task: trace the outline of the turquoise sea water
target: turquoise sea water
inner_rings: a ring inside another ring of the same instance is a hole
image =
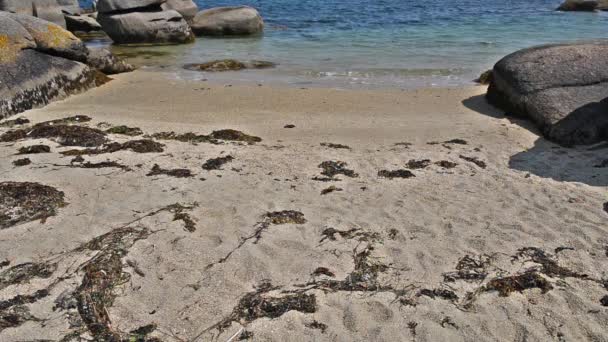
[[[200,38],[192,45],[156,48],[137,48],[143,52],[154,50],[168,52],[169,56],[149,58],[149,65],[162,64],[167,70],[175,70],[178,77],[193,78],[219,78],[282,82],[298,85],[312,84],[347,87],[397,86],[402,87],[468,85],[480,72],[489,68],[501,57],[518,49],[539,44],[608,37],[608,13],[565,13],[555,11],[561,0],[303,0],[201,0],[198,6],[203,9],[217,6],[247,4],[258,9],[266,21],[266,31],[262,37],[218,39]],[[203,76],[199,73],[179,70],[181,64],[201,62],[219,58],[258,59],[279,63],[277,69]]]

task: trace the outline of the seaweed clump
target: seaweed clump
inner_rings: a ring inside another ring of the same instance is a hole
[[[431,164],[431,161],[429,159],[415,160],[411,159],[413,160],[409,160],[406,166],[408,169],[423,169],[427,167]]]
[[[347,168],[347,163],[340,161],[323,161],[318,167],[322,169],[321,174],[330,178],[330,179],[334,179],[335,176],[340,174],[344,175],[348,177],[355,178],[359,176],[355,171]]]
[[[17,167],[19,167],[29,165],[31,164],[31,160],[28,158],[21,158],[23,159],[18,159],[13,161],[12,164]]]
[[[490,257],[482,255],[476,258],[466,255],[459,260],[456,266],[456,271],[444,273],[443,276],[445,282],[455,282],[456,280],[473,281],[482,281],[486,278],[488,274],[486,270],[490,263]]]
[[[114,126],[105,130],[106,133],[114,134],[132,136],[136,136],[141,135],[144,133],[143,132],[140,128],[136,127],[130,127],[123,125],[119,125],[121,126]]]
[[[541,265],[540,272],[550,277],[568,278],[569,277],[583,279],[589,279],[588,275],[575,272],[558,265],[557,261],[541,249],[534,247],[526,247],[518,250],[518,253],[513,257],[515,261],[524,257],[530,258],[527,260]]]
[[[320,146],[336,149],[351,149],[349,146],[341,144],[333,143],[321,143]]]
[[[63,146],[71,146],[94,147],[102,145],[107,141],[105,132],[96,129],[82,126],[61,124],[54,124],[40,123],[29,129],[20,129],[7,132],[0,136],[0,141],[5,142],[11,142],[24,139],[39,139],[44,138],[53,140]]]
[[[64,193],[52,187],[37,183],[27,182],[2,182],[0,185],[0,229],[4,229],[15,225],[40,219],[43,221],[47,218],[57,214],[58,209],[66,205],[64,198]]]
[[[154,164],[154,165],[151,170],[147,175],[148,176],[165,175],[178,178],[187,178],[194,177],[189,169],[165,169],[161,168],[158,164]]]
[[[399,170],[382,170],[378,172],[378,176],[384,178],[392,179],[395,178],[411,178],[416,176],[411,172],[412,171],[402,169],[397,169]]]
[[[522,292],[528,289],[539,288],[543,294],[554,288],[550,283],[537,272],[532,271],[517,275],[494,279],[487,283],[483,288],[484,291],[497,291],[501,297],[506,297],[514,292]]]
[[[324,189],[321,191],[321,195],[325,195],[336,191],[343,191],[343,189],[341,188],[336,187],[332,185],[333,186],[327,187],[329,188]]]
[[[459,156],[459,157],[464,160],[475,164],[476,165],[481,168],[484,169],[488,166],[486,164],[484,161],[480,160],[476,157],[469,157],[462,155]]]
[[[459,164],[445,160],[443,160],[441,161],[435,162],[435,164],[445,169],[450,169],[454,168]]]
[[[50,153],[51,150],[49,146],[45,145],[30,145],[32,146],[28,146],[22,147],[20,148],[17,154],[21,155],[28,154]]]
[[[12,285],[22,284],[35,278],[48,279],[57,269],[57,264],[41,263],[35,263],[29,262],[16,265],[4,270],[5,271],[0,272],[0,290]]]
[[[432,299],[439,298],[446,300],[452,301],[456,301],[458,300],[458,296],[453,291],[445,289],[421,289],[417,294],[420,298],[420,296],[424,296],[428,297]]]
[[[183,142],[198,143],[203,143],[220,144],[224,141],[244,142],[250,144],[254,144],[263,140],[258,137],[246,134],[240,131],[231,129],[224,129],[215,131],[208,135],[203,135],[190,132],[188,133],[178,134],[174,132],[161,132],[152,134],[152,138],[163,140],[174,140]]]
[[[230,162],[235,159],[233,157],[229,155],[230,156],[223,157],[213,158],[206,161],[202,166],[203,169],[208,171],[213,170],[220,170],[223,165]]]
[[[66,156],[91,155],[95,155],[109,153],[113,153],[124,150],[129,150],[138,153],[159,153],[164,151],[163,144],[147,139],[142,139],[138,140],[133,140],[122,143],[114,142],[106,144],[99,148],[79,150],[69,150],[60,153]]]
[[[30,120],[26,118],[20,117],[12,120],[8,120],[1,123],[0,122],[0,127],[11,127],[19,125],[22,125],[30,123]]]

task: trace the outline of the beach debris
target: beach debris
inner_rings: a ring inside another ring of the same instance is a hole
[[[322,275],[330,277],[335,277],[335,274],[325,267],[319,267],[315,269],[311,275],[314,276],[320,276]]]
[[[47,279],[57,270],[57,265],[52,263],[38,263],[28,262],[16,265],[15,265],[0,272],[0,290],[12,285],[21,284],[26,283],[35,278]]]
[[[484,72],[478,77],[478,78],[473,81],[477,83],[478,83],[482,85],[489,85],[491,82],[493,78],[493,70],[488,70]]]
[[[158,164],[154,164],[154,165],[151,170],[147,175],[148,176],[165,175],[178,178],[188,178],[193,177],[193,175],[189,169],[165,169],[161,168]]]
[[[220,170],[223,165],[227,163],[232,162],[235,158],[229,155],[228,156],[209,159],[202,165],[202,169],[210,171],[211,170]]]
[[[84,123],[92,121],[92,118],[88,116],[84,115],[77,115],[73,116],[63,118],[47,121],[36,124],[37,125],[70,125]]]
[[[427,143],[429,145],[436,145],[440,144],[445,145],[449,145],[453,144],[460,145],[467,145],[468,143],[467,141],[463,139],[455,138],[456,139],[451,139],[446,141],[440,142],[436,141],[432,141]]]
[[[254,333],[250,331],[244,330],[243,330],[238,337],[239,342],[240,341],[243,341],[253,339]]]
[[[428,159],[416,160],[412,159],[407,162],[406,167],[409,169],[423,169],[427,167],[431,164],[431,161]]]
[[[600,304],[603,306],[608,307],[608,295],[606,295],[600,299]]]
[[[483,291],[497,291],[501,297],[507,297],[514,292],[522,292],[527,289],[538,288],[543,294],[554,288],[550,283],[537,272],[532,271],[530,272],[526,272],[522,274],[498,278],[491,280],[483,287]]]
[[[129,150],[136,153],[159,153],[164,151],[164,145],[155,141],[147,139],[143,139],[139,140],[133,140],[122,143],[114,142],[105,144],[101,147],[91,149],[77,150],[75,149],[61,152],[61,154],[66,156],[89,155],[96,155],[100,154],[113,153],[124,150]]]
[[[188,205],[185,205],[177,203],[172,205],[168,207],[168,210],[174,214],[173,221],[182,221],[184,225],[184,230],[185,230],[191,233],[196,231],[196,222],[187,212],[199,206],[196,202]]]
[[[14,119],[5,121],[0,123],[0,127],[12,127],[20,125],[24,125],[30,123],[30,120],[26,118],[21,117]]]
[[[476,157],[469,157],[462,155],[459,156],[459,157],[464,160],[473,163],[479,167],[483,169],[485,169],[487,165],[486,164],[484,161],[480,160]]]
[[[459,329],[455,322],[453,321],[451,317],[447,316],[443,318],[442,319],[440,323],[442,327],[450,326],[456,329]]]
[[[119,126],[114,126],[105,130],[106,133],[114,134],[131,136],[135,136],[142,135],[143,131],[139,128],[135,127],[129,127],[125,125],[121,125]]]
[[[287,129],[295,128],[296,126],[292,124],[288,124],[283,127]]]
[[[418,325],[418,323],[413,321],[409,322],[408,322],[407,326],[412,336],[412,340],[415,342],[416,340],[417,333],[416,329]]]
[[[325,333],[328,327],[326,324],[313,320],[314,321],[305,324],[305,326],[311,329],[321,330],[321,333]]]
[[[442,161],[435,162],[435,164],[445,169],[449,169],[454,168],[459,164],[445,160],[442,160]]]
[[[239,244],[235,247],[223,257],[217,261],[206,266],[207,270],[213,267],[217,264],[224,263],[231,257],[234,252],[244,246],[248,241],[253,240],[253,244],[257,244],[262,237],[264,231],[268,230],[271,225],[296,224],[305,224],[307,221],[303,213],[293,210],[285,210],[283,211],[268,212],[263,215],[262,221],[258,222],[254,227],[254,232],[250,235],[245,237],[241,237]]]
[[[320,146],[336,149],[351,149],[349,146],[341,144],[335,143],[320,143]]]
[[[15,225],[40,219],[43,223],[48,217],[57,215],[58,209],[66,205],[64,198],[64,193],[52,187],[32,182],[0,182],[0,229],[4,229]]]
[[[231,59],[226,59],[222,60],[216,60],[204,63],[196,64],[187,64],[183,67],[188,70],[199,71],[215,72],[232,71],[236,71],[246,69],[261,69],[272,68],[276,66],[276,64],[271,62],[265,61],[259,61],[255,60],[242,62],[237,60]]]
[[[343,191],[343,189],[341,188],[336,187],[332,185],[333,186],[327,187],[329,188],[324,189],[321,191],[321,195],[325,195],[336,191]]]
[[[0,136],[0,141],[5,142],[11,142],[24,139],[39,139],[43,138],[50,139],[63,146],[71,146],[94,147],[99,146],[107,141],[105,132],[96,129],[82,126],[73,125],[40,123],[28,129],[19,129],[7,132]]]
[[[49,146],[45,145],[33,145],[29,146],[21,147],[18,151],[17,155],[31,154],[50,153],[51,150]]]
[[[93,169],[106,168],[117,168],[121,169],[125,171],[131,171],[131,168],[125,165],[119,163],[115,161],[101,161],[103,162],[98,162],[94,163],[90,162],[81,163],[79,164],[73,163],[69,165],[55,165],[58,166],[63,166],[75,168]]]
[[[378,176],[384,178],[392,179],[397,178],[412,178],[416,176],[411,172],[411,171],[403,169],[400,169],[396,170],[381,170],[378,172]]]
[[[581,279],[589,279],[588,275],[575,272],[558,265],[558,262],[551,256],[544,251],[536,247],[525,247],[518,250],[517,254],[513,256],[513,260],[521,260],[525,258],[524,262],[529,261],[541,265],[539,272],[553,278],[567,278],[569,277]]]
[[[398,142],[393,145],[398,146],[399,146],[403,147],[408,148],[414,144],[407,142]]]
[[[360,242],[375,242],[380,240],[380,234],[376,232],[371,232],[358,228],[353,228],[349,230],[342,231],[331,227],[328,227],[321,232],[322,237],[319,243],[322,243],[327,240],[332,241],[336,241],[338,236],[344,239],[350,240],[351,239],[356,240]]]
[[[231,326],[231,324],[235,322],[246,325],[260,318],[277,318],[291,311],[297,311],[303,313],[315,313],[317,309],[316,295],[303,293],[274,296],[269,293],[279,289],[279,287],[274,286],[268,281],[264,281],[256,287],[255,291],[250,292],[241,297],[237,305],[233,309],[230,315],[201,332],[194,340],[198,339],[203,334],[213,329],[217,329],[220,332]]]
[[[203,143],[220,144],[225,141],[243,142],[249,144],[254,144],[263,140],[258,137],[249,135],[237,130],[229,129],[224,129],[222,130],[214,131],[208,135],[204,135],[193,133],[192,132],[179,134],[174,132],[161,132],[152,134],[153,138],[161,140],[174,140],[183,142],[198,143]]]
[[[359,176],[354,170],[347,169],[347,163],[340,161],[325,161],[317,166],[322,169],[321,174],[330,178],[330,179],[334,179],[335,175],[341,174],[348,177],[355,178]]]
[[[488,274],[486,270],[491,261],[491,256],[482,255],[474,257],[466,255],[457,262],[456,271],[452,272],[443,273],[444,282],[454,282],[458,280],[471,281],[484,281]]]
[[[21,158],[23,159],[18,159],[13,161],[12,164],[17,167],[19,167],[29,165],[31,164],[31,160],[28,158]]]
[[[12,328],[17,327],[28,321],[41,321],[41,320],[32,315],[27,307],[23,305],[17,305],[15,306],[11,306],[6,309],[2,310],[0,308],[0,332],[7,328]]]
[[[10,265],[11,261],[7,259],[5,260],[0,261],[0,268],[3,268]]]
[[[418,297],[423,296],[428,297],[432,299],[438,298],[454,302],[455,301],[457,301],[459,297],[458,297],[454,291],[446,289],[439,289],[435,288],[437,289],[423,289],[419,290],[417,295]]]

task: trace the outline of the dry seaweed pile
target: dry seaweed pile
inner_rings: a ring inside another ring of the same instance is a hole
[[[147,139],[142,139],[140,140],[133,140],[122,143],[114,142],[105,144],[101,147],[91,149],[77,150],[75,149],[61,152],[62,155],[70,156],[87,155],[94,155],[110,153],[114,153],[119,151],[128,150],[138,153],[159,153],[164,151],[163,144]]]
[[[449,149],[451,149],[452,148],[448,145],[466,145],[469,143],[468,142],[462,139],[455,138],[457,139],[453,139],[441,142],[435,141],[429,142],[426,144],[431,145],[436,145],[440,144],[445,147]]]
[[[26,118],[20,117],[12,120],[8,120],[1,123],[0,122],[0,127],[11,127],[20,125],[24,125],[30,123],[30,120]]]
[[[258,137],[249,135],[237,130],[229,129],[224,129],[222,130],[214,131],[208,135],[204,135],[193,133],[192,132],[179,134],[174,132],[163,132],[152,134],[153,138],[161,140],[174,140],[183,142],[198,143],[202,143],[221,144],[225,141],[242,142],[250,144],[254,144],[263,140]]]
[[[347,168],[347,163],[340,161],[323,161],[318,167],[322,169],[321,174],[328,178],[313,178],[313,180],[329,181],[330,180],[339,180],[333,177],[340,174],[348,177],[355,178],[359,176],[355,171]]]
[[[49,146],[43,145],[30,145],[32,146],[28,146],[22,147],[20,148],[17,154],[21,155],[28,154],[50,153],[51,150]]]
[[[154,165],[151,170],[147,175],[148,176],[165,175],[178,178],[188,178],[193,177],[193,175],[189,169],[165,169],[161,168],[158,164],[154,164]]]
[[[136,127],[130,127],[123,125],[119,125],[121,126],[114,126],[109,128],[104,131],[107,133],[114,134],[132,136],[136,136],[141,135],[144,133],[143,132],[140,128]]]
[[[459,157],[464,160],[475,164],[476,165],[481,168],[484,169],[488,166],[486,164],[484,161],[480,160],[476,157],[469,157],[461,155]]]
[[[324,189],[321,191],[321,195],[324,195],[334,192],[344,191],[342,190],[344,189],[336,187],[332,185],[333,186],[327,187],[329,188]]]
[[[341,144],[333,143],[320,143],[320,146],[336,149],[351,149],[349,146]]]
[[[31,160],[28,158],[21,158],[23,159],[18,159],[13,161],[12,164],[17,167],[19,167],[29,165],[31,164]]]
[[[230,156],[223,157],[213,158],[206,161],[202,166],[203,169],[208,171],[215,170],[220,170],[223,165],[227,163],[232,162],[235,158],[229,155]]]
[[[412,178],[416,176],[411,172],[411,171],[403,169],[400,169],[396,170],[381,170],[378,172],[378,176],[384,178],[392,179],[397,178]]]
[[[490,265],[491,260],[490,256],[483,255],[475,257],[466,255],[457,262],[456,271],[452,272],[443,273],[444,282],[455,282],[456,280],[473,281],[484,281],[488,275],[487,269]]]
[[[186,212],[198,207],[198,203],[194,203],[189,205],[184,205],[177,203],[167,207],[170,212],[174,214],[173,221],[182,221],[184,224],[184,229],[189,232],[193,232],[196,231],[196,221]]]
[[[441,161],[435,162],[435,164],[445,169],[450,169],[454,168],[459,164],[445,160],[443,160]]]
[[[0,229],[4,229],[18,224],[33,221],[39,219],[43,221],[47,218],[57,214],[58,209],[66,205],[64,198],[64,193],[52,187],[37,183],[25,182],[2,182],[0,185]]]
[[[423,169],[427,167],[431,164],[431,161],[429,159],[417,160],[412,160],[414,159],[407,161],[406,167],[409,169]]]

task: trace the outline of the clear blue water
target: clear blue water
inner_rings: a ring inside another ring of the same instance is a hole
[[[219,6],[245,4],[257,8],[265,19],[266,29],[263,37],[253,38],[211,39],[199,38],[195,44],[171,48],[171,58],[161,61],[177,71],[180,64],[200,62],[221,58],[256,59],[267,60],[279,63],[279,67],[273,70],[232,73],[220,76],[206,75],[207,78],[224,77],[258,81],[267,80],[297,84],[322,84],[345,86],[444,86],[468,84],[482,71],[488,69],[501,57],[518,49],[539,44],[608,37],[608,13],[564,13],[555,11],[561,0],[305,0],[201,0],[198,5],[202,9]],[[200,73],[178,71],[178,77],[201,77]]]

